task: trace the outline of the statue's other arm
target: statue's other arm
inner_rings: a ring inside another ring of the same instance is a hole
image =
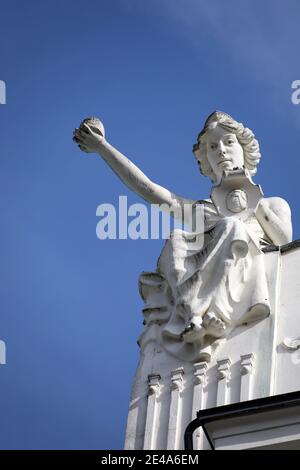
[[[177,195],[150,180],[138,167],[125,156],[105,140],[104,136],[94,131],[91,126],[83,123],[80,128],[76,130],[74,139],[82,150],[89,153],[94,152],[99,154],[102,158],[112,169],[122,181],[132,190],[147,201],[153,204],[165,204],[174,213],[175,217],[181,219],[183,212],[184,204],[194,204],[194,200],[185,198]]]
[[[283,245],[292,241],[292,232],[291,211],[289,205],[284,199],[277,197],[272,197],[270,198],[265,198],[261,200],[256,211],[256,216],[260,224],[268,236],[275,245]]]

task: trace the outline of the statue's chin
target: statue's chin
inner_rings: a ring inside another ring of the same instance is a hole
[[[233,169],[233,165],[231,161],[225,161],[221,163],[220,163],[219,167],[223,170],[231,170]]]

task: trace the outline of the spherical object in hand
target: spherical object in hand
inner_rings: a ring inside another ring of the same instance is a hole
[[[103,125],[101,121],[96,117],[90,117],[85,119],[84,119],[80,125],[80,128],[84,123],[86,124],[95,132],[104,137],[105,137],[105,130]]]

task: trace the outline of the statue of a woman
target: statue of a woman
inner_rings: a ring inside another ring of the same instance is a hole
[[[103,125],[95,118],[86,119],[74,133],[74,139],[82,151],[98,153],[127,186],[150,203],[167,205],[178,219],[184,214],[184,205],[190,205],[193,215],[200,207],[204,215],[204,227],[201,234],[203,243],[190,243],[195,234],[177,230],[165,244],[159,259],[156,273],[143,273],[140,279],[140,291],[148,306],[144,310],[146,325],[155,322],[161,325],[161,342],[170,352],[183,358],[197,358],[200,351],[218,339],[223,337],[235,326],[266,318],[270,312],[267,283],[265,271],[263,247],[269,244],[282,245],[292,241],[291,213],[288,203],[279,197],[261,198],[250,208],[245,181],[254,186],[251,177],[255,174],[260,158],[259,145],[252,132],[225,113],[216,111],[208,117],[193,149],[202,174],[211,178],[215,189],[228,185],[229,175],[245,175],[230,189],[223,190],[226,209],[223,213],[213,197],[205,200],[193,200],[175,194],[152,181],[126,157],[105,140]],[[161,306],[157,302],[157,296],[152,306],[151,293],[160,292]]]

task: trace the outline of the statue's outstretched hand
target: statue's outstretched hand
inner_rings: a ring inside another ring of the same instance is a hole
[[[78,129],[75,129],[73,139],[82,151],[89,153],[97,153],[111,168],[118,176],[125,185],[147,201],[153,204],[161,205],[166,204],[168,209],[174,212],[176,218],[182,219],[184,204],[193,205],[196,201],[179,196],[165,188],[153,182],[131,161],[128,158],[106,141],[104,126],[98,118],[88,118],[81,123]],[[184,223],[188,223],[186,219]]]
[[[104,139],[105,134],[104,127],[100,120],[96,118],[87,118],[81,123],[79,127],[74,130],[74,134],[73,139],[78,145],[81,150],[87,153],[93,153],[98,152]]]

